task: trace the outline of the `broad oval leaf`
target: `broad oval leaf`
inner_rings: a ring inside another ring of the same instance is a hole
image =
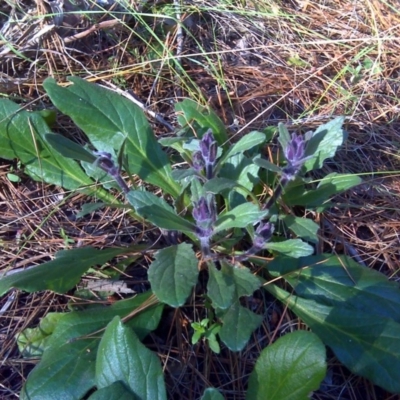
[[[339,257],[325,254],[308,257],[299,260],[298,270],[285,277],[294,288],[299,296],[323,302],[330,305],[334,302],[340,304],[344,302],[351,307],[355,307],[360,311],[375,313],[383,317],[391,318],[400,324],[400,289],[397,283],[389,281],[383,274],[360,265],[349,257],[343,256]]]
[[[133,298],[115,303],[109,307],[102,307],[81,311],[67,313],[61,318],[46,344],[45,352],[40,362],[30,373],[21,393],[21,398],[25,400],[42,400],[48,398],[61,398],[67,400],[80,400],[95,384],[95,360],[99,339],[98,331],[105,327],[110,320],[115,316],[125,317],[138,307],[142,308],[152,293],[144,293]],[[164,307],[160,304],[146,309],[130,320],[127,324],[133,328],[138,335],[142,338],[149,332],[157,327]]]
[[[197,283],[198,273],[198,261],[191,245],[183,243],[181,244],[172,246],[158,251],[155,255],[155,259],[150,266],[148,273],[148,277],[153,291],[159,300],[173,307],[178,307],[184,304],[191,292],[193,287]]]
[[[145,116],[140,108],[127,99],[109,90],[76,77],[69,77],[68,80],[74,84],[67,87],[60,87],[53,78],[47,78],[43,85],[54,105],[62,112],[72,118],[76,125],[80,127],[87,135],[93,145],[97,150],[108,151],[110,144],[115,150],[119,150],[126,138],[125,148],[130,173],[139,175],[142,179],[163,189],[176,197],[180,191],[180,185],[171,178],[171,168],[168,158],[157,141]]]
[[[130,388],[137,397],[141,399],[166,400],[166,392],[161,365],[160,361],[155,353],[146,348],[132,330],[122,324],[119,318],[115,317],[108,325],[98,347],[96,362],[96,383],[98,388],[106,387],[115,382],[120,381]]]
[[[34,328],[27,328],[16,335],[16,339],[19,351],[25,358],[34,357],[41,357],[46,347],[48,341],[56,327],[58,322],[67,314],[59,312],[51,312],[41,319],[38,327]]]
[[[269,242],[265,244],[265,248],[269,250],[276,251],[280,253],[290,257],[297,258],[308,256],[314,253],[314,248],[309,244],[304,242],[300,239],[290,239],[280,242]]]
[[[319,239],[318,236],[319,226],[315,222],[308,218],[296,217],[292,215],[286,215],[284,216],[279,216],[279,219],[283,221],[288,229],[290,229],[293,233],[301,238],[314,243],[318,243]]]
[[[215,224],[215,233],[220,231],[229,229],[234,228],[243,228],[249,225],[252,225],[258,222],[264,217],[268,214],[268,210],[264,211],[260,211],[258,206],[252,203],[244,203],[234,208],[230,211],[224,214],[218,218]]]
[[[236,289],[235,284],[231,270],[229,266],[228,267],[223,263],[220,270],[218,270],[213,263],[208,263],[208,267],[209,277],[207,284],[207,294],[211,300],[214,308],[226,309],[233,304]]]
[[[221,261],[223,268],[229,270],[233,278],[235,285],[235,290],[237,298],[244,296],[250,296],[261,286],[261,282],[257,276],[253,275],[249,269],[245,267],[238,267],[231,265],[227,262]]]
[[[172,207],[161,198],[149,192],[137,190],[135,191],[131,191],[126,195],[129,202],[134,208],[137,214],[160,228],[168,230],[175,230],[193,233],[196,229],[195,225],[176,214]]]
[[[35,180],[54,184],[71,190],[94,183],[91,179],[87,177],[76,161],[62,157],[52,147],[48,145],[44,136],[51,131],[39,113],[31,113],[20,109],[20,106],[6,99],[0,99],[0,157],[10,160],[17,158],[26,166],[26,172]]]
[[[251,190],[255,184],[259,182],[259,178],[258,174],[259,168],[254,162],[254,160],[247,157],[241,153],[237,153],[226,160],[222,166],[218,174],[219,178],[226,178],[236,182],[240,185],[244,186],[246,189]]]
[[[345,136],[342,127],[344,121],[344,117],[336,117],[335,119],[323,125],[319,126],[307,143],[305,153],[305,157],[313,157],[305,162],[305,167],[306,171],[314,170],[322,167],[325,160],[334,156],[339,146],[342,146]]]
[[[49,290],[59,293],[65,293],[76,285],[79,281],[81,277],[89,268],[98,264],[103,264],[119,254],[126,252],[124,248],[99,250],[91,247],[84,247],[67,250],[63,250],[56,253],[56,258],[52,261],[17,272],[12,270],[8,272],[6,276],[0,277],[0,295],[2,295],[13,287],[29,292]]]
[[[245,135],[226,152],[223,155],[219,163],[223,164],[222,163],[231,156],[232,156],[238,153],[242,153],[260,144],[265,142],[266,137],[264,133],[256,131],[254,131]]]
[[[308,400],[310,392],[318,389],[326,374],[327,365],[325,347],[317,335],[306,331],[298,331],[287,334],[280,338],[273,344],[267,347],[262,351],[250,376],[246,400]]]
[[[45,352],[39,364],[33,369],[23,387],[21,393],[21,400],[39,400],[55,398],[66,400],[80,400],[94,385],[96,348],[98,344],[98,340],[78,340],[72,343],[66,343],[58,346],[56,351],[49,350]]]
[[[254,313],[248,309],[241,306],[237,299],[227,310],[216,309],[216,315],[222,320],[223,325],[219,333],[220,338],[231,351],[241,351],[247,344],[253,331],[259,327],[263,319],[263,317]]]
[[[347,257],[335,257],[324,255],[298,260],[301,264],[308,267],[284,276],[294,288],[298,296],[293,296],[270,285],[266,289],[274,294],[286,304],[332,349],[339,360],[354,373],[366,377],[374,383],[393,393],[400,393],[400,291],[397,284],[389,281],[382,274],[359,265]]]
[[[98,390],[89,397],[88,400],[140,400],[136,395],[121,382],[117,381],[108,386]]]

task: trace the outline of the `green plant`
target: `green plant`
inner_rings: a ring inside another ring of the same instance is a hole
[[[207,341],[209,346],[212,351],[218,354],[220,353],[220,346],[218,341],[217,336],[221,328],[221,324],[217,322],[213,322],[215,316],[213,311],[211,302],[206,300],[205,306],[209,314],[209,318],[205,318],[198,322],[193,322],[191,325],[194,331],[192,338],[192,344],[194,345],[198,343],[201,338]]]
[[[67,399],[81,399],[90,390],[94,391],[89,399],[118,398],[165,399],[166,395],[161,366],[156,356],[141,343],[141,339],[158,326],[164,305],[179,307],[184,305],[197,282],[200,268],[207,271],[206,306],[209,315],[194,324],[193,344],[205,337],[213,351],[219,350],[217,338],[231,351],[241,351],[262,321],[262,317],[242,305],[241,299],[261,288],[269,292],[301,318],[314,331],[289,333],[262,352],[249,382],[247,399],[302,399],[318,388],[326,373],[325,344],[333,350],[339,360],[354,372],[395,393],[400,393],[398,374],[400,367],[400,293],[396,284],[388,281],[383,275],[362,266],[345,256],[313,255],[318,231],[317,223],[286,211],[295,205],[321,211],[331,206],[333,196],[362,182],[358,176],[334,173],[314,182],[309,173],[322,167],[325,160],[332,157],[344,139],[343,118],[336,118],[305,136],[290,133],[280,123],[278,140],[282,150],[271,163],[260,155],[268,140],[263,132],[252,131],[231,145],[223,124],[213,112],[188,99],[176,105],[180,133],[175,137],[156,140],[142,112],[126,99],[107,90],[74,77],[68,87],[59,87],[53,79],[46,80],[44,86],[53,104],[87,134],[90,145],[83,147],[62,136],[52,133],[40,113],[20,111],[18,105],[6,100],[0,100],[0,156],[10,159],[18,158],[32,178],[94,195],[103,202],[88,205],[82,215],[106,204],[130,209],[130,215],[145,225],[159,227],[171,244],[148,251],[153,260],[148,271],[151,291],[118,302],[107,308],[101,307],[55,315],[43,320],[40,327],[18,335],[18,343],[25,357],[41,355],[41,361],[30,374],[21,394],[22,399],[44,399],[54,392]],[[29,270],[6,273],[0,280],[0,296],[14,287],[29,292],[47,290],[63,293],[72,290],[89,268],[103,264],[117,256],[134,251],[146,252],[147,245],[133,245],[128,248],[97,249],[86,247],[60,251],[54,260]],[[124,180],[134,174],[163,192],[159,197],[144,187],[132,188]],[[129,204],[119,203],[110,192],[113,187],[121,190]],[[170,148],[180,167],[174,167],[161,146]],[[207,390],[202,398],[222,398],[216,390]],[[280,280],[291,286],[291,291],[283,290]],[[260,256],[266,253],[274,257],[271,262]],[[273,194],[269,197],[264,194],[267,186]]]

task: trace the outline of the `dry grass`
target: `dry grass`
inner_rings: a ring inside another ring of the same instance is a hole
[[[349,254],[367,266],[379,270],[395,281],[399,279],[400,253],[399,229],[400,225],[400,121],[400,8],[396,3],[374,0],[313,2],[309,1],[265,1],[198,2],[181,6],[180,15],[185,21],[183,44],[175,27],[166,34],[158,26],[154,35],[149,30],[154,21],[138,14],[135,19],[122,14],[68,14],[63,25],[72,24],[76,27],[52,27],[51,11],[45,1],[8,0],[0,5],[0,22],[3,26],[0,42],[0,93],[32,110],[49,106],[42,85],[43,80],[50,75],[62,80],[73,74],[104,85],[112,84],[131,92],[151,110],[160,114],[174,126],[173,103],[188,95],[201,102],[211,104],[227,125],[232,125],[237,135],[283,121],[292,129],[309,130],[337,115],[345,115],[349,140],[335,158],[324,167],[324,172],[362,173],[366,183],[339,197],[337,207],[317,216],[321,226],[320,250]],[[55,252],[69,245],[93,245],[99,247],[132,241],[142,234],[140,227],[134,227],[123,211],[100,210],[88,220],[76,221],[74,215],[85,200],[81,195],[65,193],[60,189],[23,179],[20,184],[10,183],[6,176],[11,164],[4,161],[0,167],[0,270],[38,264],[50,259]],[[257,294],[251,301],[250,307],[265,315],[264,324],[255,334],[245,350],[237,354],[223,350],[218,357],[202,344],[194,347],[190,343],[190,322],[202,318],[203,310],[192,305],[165,314],[162,331],[153,333],[147,342],[162,357],[170,399],[198,399],[206,386],[217,386],[227,399],[244,399],[247,379],[259,351],[275,338],[302,325],[295,317],[265,295]],[[23,360],[16,349],[14,335],[26,327],[35,325],[47,312],[64,310],[68,297],[48,293],[26,294],[14,290],[0,300],[0,399],[17,399],[19,390],[32,366],[30,362]],[[328,375],[320,390],[312,395],[314,399],[388,400],[397,398],[352,375],[331,356]],[[146,286],[145,275],[146,259],[130,270],[131,282],[142,288]],[[82,140],[81,133],[64,117],[58,120],[57,130]],[[158,136],[168,133],[166,127],[153,122]],[[7,26],[11,11],[18,21]],[[68,245],[62,232],[75,241]],[[7,3],[16,4],[14,11]]]

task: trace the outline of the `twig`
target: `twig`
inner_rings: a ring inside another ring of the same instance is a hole
[[[96,31],[102,29],[110,28],[115,26],[121,23],[121,21],[117,19],[115,19],[111,20],[103,21],[97,24],[91,26],[91,27],[84,31],[75,34],[71,36],[67,37],[63,39],[64,43],[70,43],[79,39],[83,38]]]
[[[125,91],[119,88],[115,85],[109,82],[105,82],[106,84],[107,85],[102,85],[100,86],[111,88],[112,90],[128,99],[138,106],[145,112],[148,114],[158,122],[163,125],[171,132],[175,131],[174,130],[173,126],[168,122],[160,115],[150,110],[140,101],[135,97],[134,93],[128,93],[131,91]]]

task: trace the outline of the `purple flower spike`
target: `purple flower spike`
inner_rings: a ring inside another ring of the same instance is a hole
[[[216,220],[216,213],[214,201],[213,196],[206,196],[209,198],[201,197],[194,205],[193,212],[193,216],[198,226],[206,223],[208,225],[214,223]]]
[[[209,129],[204,135],[201,140],[199,146],[200,144],[200,149],[201,155],[205,163],[206,171],[206,175],[207,179],[211,179],[213,176],[213,170],[217,156],[218,146],[217,142],[215,140],[211,129]]]
[[[195,207],[193,209],[193,217],[198,224],[210,220],[210,212],[206,199],[202,196],[199,201],[195,203]]]
[[[200,143],[201,154],[206,162],[214,162],[216,158],[216,153],[215,148],[216,142],[212,133],[212,129],[209,129],[204,135],[201,140]]]
[[[197,229],[197,236],[200,238],[211,238],[213,231],[213,226],[217,218],[215,201],[213,195],[207,195],[207,197],[201,197],[198,202],[195,202],[192,213],[194,220],[195,218]]]
[[[200,242],[202,252],[205,257],[209,257],[211,254],[210,244],[210,240],[213,234],[214,228],[214,224],[217,218],[217,214],[214,196],[215,195],[209,194],[205,197],[200,197],[199,201],[194,203],[192,214],[196,222],[196,234]]]
[[[290,141],[284,150],[284,153],[287,160],[292,166],[302,165],[304,161],[305,147],[305,142],[302,136],[295,133],[293,133]]]
[[[271,238],[274,231],[274,226],[272,223],[268,222],[266,223],[260,223],[255,232],[254,238],[253,241],[253,250],[258,251],[256,250],[261,250],[264,246]]]
[[[305,143],[304,138],[300,135],[293,133],[291,139],[284,150],[284,154],[288,162],[287,166],[283,170],[283,175],[286,182],[295,179],[296,176],[305,162],[309,157],[304,157],[305,153]]]

